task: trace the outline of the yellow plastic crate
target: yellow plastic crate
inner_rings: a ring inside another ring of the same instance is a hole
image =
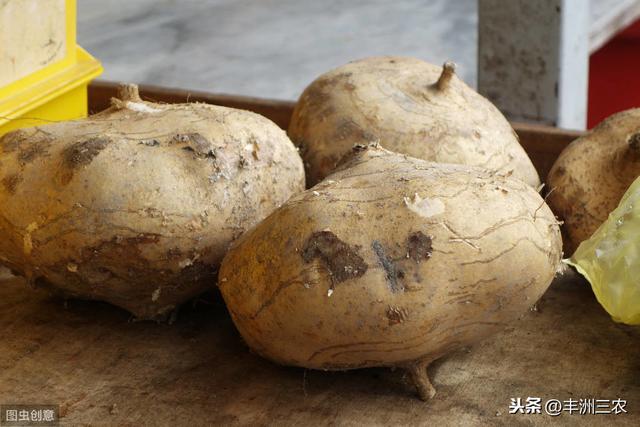
[[[52,122],[79,118],[87,116],[87,85],[102,72],[102,65],[76,44],[76,0],[23,0],[19,2],[8,2],[0,5],[0,46],[6,46],[0,54],[0,135],[18,128],[40,125]],[[55,47],[47,50],[43,46],[43,38]],[[25,27],[29,32],[25,33]]]

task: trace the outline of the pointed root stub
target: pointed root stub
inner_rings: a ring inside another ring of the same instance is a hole
[[[421,400],[428,401],[435,396],[436,392],[428,377],[427,368],[428,363],[417,363],[407,368],[411,380]]]
[[[117,93],[117,98],[112,98],[111,103],[114,107],[119,108],[125,108],[126,103],[130,101],[133,102],[141,102],[142,100],[139,95],[139,90],[137,84],[122,84],[118,86]]]
[[[455,74],[456,64],[450,61],[446,61],[443,65],[441,74],[436,83],[437,89],[441,91],[447,89],[452,78]]]

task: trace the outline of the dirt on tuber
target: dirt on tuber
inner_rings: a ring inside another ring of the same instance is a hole
[[[640,109],[631,109],[610,116],[586,135],[576,140],[563,150],[551,169],[547,179],[547,185],[550,191],[548,202],[554,212],[564,224],[562,228],[565,251],[566,255],[572,255],[580,243],[590,238],[597,229],[617,206],[627,189],[640,174]]]
[[[139,318],[157,318],[165,316],[179,304],[214,285],[218,266],[231,242],[305,186],[302,160],[285,133],[269,120],[251,112],[203,104],[160,104],[142,101],[135,86],[122,86],[120,96],[108,110],[83,120],[65,122],[15,131],[0,138],[0,253],[0,262],[36,285],[42,285],[72,297],[106,301],[127,309]]]
[[[433,163],[393,153],[378,146],[360,147],[329,177],[311,189],[297,195],[236,241],[222,262],[218,284],[233,319],[247,344],[257,353],[277,363],[315,369],[334,370],[387,366],[407,369],[420,397],[426,401],[436,393],[427,376],[427,367],[433,360],[499,331],[534,305],[552,281],[561,260],[561,239],[557,220],[536,190],[521,181],[495,171],[461,165]]]

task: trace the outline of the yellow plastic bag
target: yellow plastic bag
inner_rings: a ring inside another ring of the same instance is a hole
[[[608,218],[596,231],[591,238],[581,243],[572,257],[564,262],[574,266],[589,281],[598,300],[615,321],[632,325],[640,325],[640,178],[637,178],[624,195],[616,209],[610,213]]]

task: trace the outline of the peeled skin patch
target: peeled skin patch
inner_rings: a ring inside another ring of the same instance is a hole
[[[405,203],[409,209],[418,215],[427,218],[441,214],[445,212],[445,205],[443,201],[439,199],[428,199],[430,198],[421,199],[417,192],[415,193],[412,199],[405,197],[404,199]]]

